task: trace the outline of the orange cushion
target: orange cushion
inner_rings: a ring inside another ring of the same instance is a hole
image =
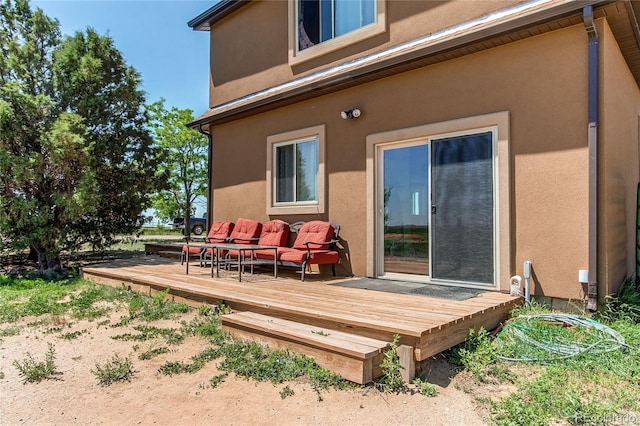
[[[208,243],[224,243],[231,234],[235,226],[234,222],[226,221],[221,222],[216,222],[211,225],[209,232],[205,240]]]
[[[262,225],[260,222],[254,220],[239,218],[236,223],[234,228],[230,236],[232,243],[241,244],[250,244],[258,242],[256,241],[251,241],[252,238],[257,238],[260,236]]]
[[[287,245],[289,234],[289,224],[280,220],[274,220],[267,222],[263,225],[258,244],[265,246],[274,246],[283,247]]]
[[[311,250],[310,254],[310,258],[307,263],[310,264],[334,264],[339,262],[339,255],[337,251],[323,250]],[[282,249],[282,254],[279,253],[279,259],[284,262],[290,262],[300,264],[305,261],[307,250],[289,249]]]
[[[301,249],[305,249],[308,247],[303,243],[308,242],[323,242],[332,240],[334,236],[334,228],[330,223],[322,221],[311,221],[304,224],[300,229],[292,248]],[[331,244],[325,244],[321,245],[315,244],[309,244],[310,249],[321,249],[328,250]]]
[[[225,250],[217,250],[217,254],[218,252],[220,256],[223,257],[226,255],[227,251]],[[209,248],[205,250],[207,251],[206,252],[209,257],[211,257],[213,254],[213,249]]]
[[[201,247],[197,247],[189,246],[185,244],[182,249],[182,252],[185,253],[187,252],[187,246],[190,255],[199,255],[202,251],[203,250]]]
[[[275,254],[274,250],[270,249],[264,249],[262,250],[257,250],[253,253],[257,259],[269,260],[273,260]],[[280,247],[277,252],[278,261],[279,260],[280,260],[282,254],[282,250]]]

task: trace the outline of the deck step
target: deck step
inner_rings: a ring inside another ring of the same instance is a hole
[[[161,252],[177,252],[178,254],[182,251],[183,245],[174,243],[145,243],[144,245],[145,249],[144,250],[147,255],[152,254],[158,254]]]
[[[289,349],[310,356],[322,367],[330,370],[355,383],[364,384],[382,375],[382,371],[379,366],[384,356],[384,352],[388,347],[388,342],[334,330],[291,321],[247,311],[220,316],[223,328],[238,339],[254,341],[267,344],[271,347],[282,349]]]
[[[181,252],[179,251],[169,251],[163,250],[156,253],[161,257],[166,258],[176,259],[180,259],[181,257]],[[194,260],[198,260],[199,259],[195,256],[194,255]]]

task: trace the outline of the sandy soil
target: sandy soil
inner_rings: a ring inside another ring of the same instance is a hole
[[[443,360],[434,360],[427,380],[436,385],[439,395],[430,398],[417,394],[382,394],[373,388],[344,391],[325,391],[319,395],[305,382],[292,382],[276,385],[245,380],[231,375],[215,389],[209,385],[209,380],[218,373],[216,360],[198,372],[168,377],[157,373],[158,368],[167,361],[186,361],[208,346],[204,339],[191,337],[170,352],[145,361],[138,360],[138,354],[151,348],[154,342],[137,342],[112,340],[111,336],[136,331],[126,327],[113,328],[96,322],[74,321],[67,318],[53,318],[54,325],[27,326],[35,318],[28,318],[15,325],[1,324],[0,331],[16,325],[20,330],[19,335],[2,337],[0,343],[0,425],[100,424],[104,425],[155,424],[178,425],[213,424],[236,425],[338,425],[342,424],[373,425],[485,425],[486,412],[475,403],[472,395],[463,392],[464,379],[454,374]],[[12,364],[14,360],[22,361],[28,351],[38,360],[43,360],[49,343],[55,346],[57,373],[54,378],[37,383],[23,384],[17,369]],[[131,357],[135,371],[131,381],[101,387],[91,370],[111,359],[115,355]],[[160,321],[152,325],[179,328],[179,321]],[[61,339],[62,334],[81,330],[81,336],[72,340]],[[279,392],[287,385],[296,393],[282,400]],[[116,322],[119,316],[114,315],[111,323]]]

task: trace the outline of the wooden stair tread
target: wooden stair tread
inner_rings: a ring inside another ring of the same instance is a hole
[[[347,355],[361,359],[374,357],[388,347],[388,342],[334,330],[296,322],[246,311],[221,316],[222,324],[239,326],[289,339]]]
[[[164,250],[162,251],[158,251],[157,253],[160,257],[169,258],[178,258],[178,260],[181,256],[181,252],[179,251],[168,251]],[[194,259],[197,260],[199,259]]]

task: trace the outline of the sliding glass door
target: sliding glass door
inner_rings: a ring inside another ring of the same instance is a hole
[[[379,146],[378,195],[384,202],[384,208],[378,220],[378,274],[383,277],[396,278],[400,276],[427,281],[493,285],[495,281],[495,234],[494,159],[494,132],[486,132],[431,138],[416,142]]]
[[[429,190],[428,186],[429,176],[429,145],[421,144],[383,150],[384,176],[383,180],[384,214],[383,220],[384,236],[384,272],[424,275],[429,275]]]

